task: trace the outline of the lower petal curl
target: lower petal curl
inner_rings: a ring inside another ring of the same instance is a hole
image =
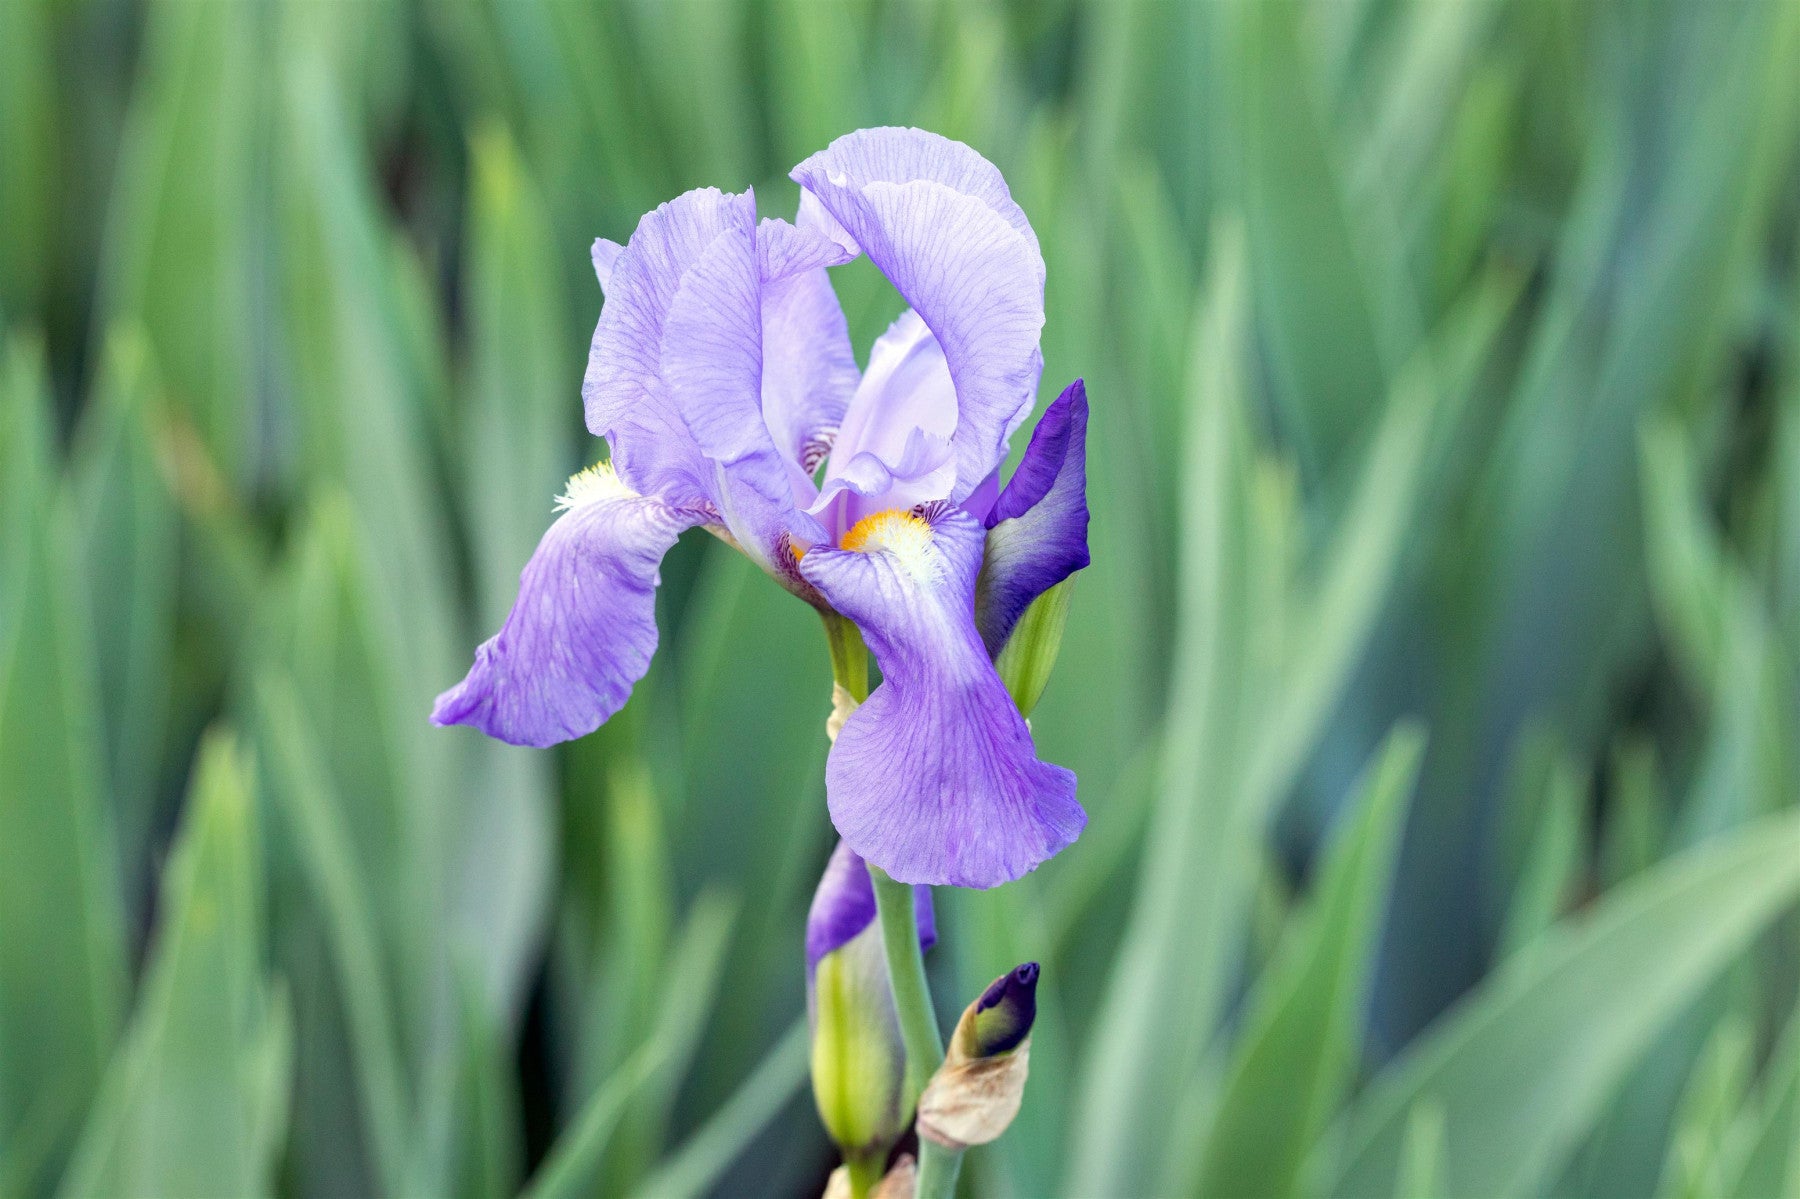
[[[500,632],[477,649],[474,664],[464,680],[438,698],[431,720],[438,725],[465,724],[511,744],[543,747],[589,734],[624,705],[635,683],[645,675],[658,640],[653,608],[660,561],[683,531],[710,518],[704,509],[673,506],[657,498],[637,495],[620,483],[607,464],[575,476],[562,500],[563,513],[551,525],[521,575],[520,593]]]
[[[1087,820],[1075,797],[1075,774],[1037,758],[1029,729],[1001,683],[973,622],[973,594],[985,534],[980,524],[962,511],[946,506],[925,516],[894,512],[869,518],[847,542],[861,549],[814,549],[801,563],[802,572],[837,610],[858,623],[882,670],[884,681],[845,722],[826,763],[827,798],[833,821],[849,847],[900,882],[987,888],[1021,877],[1074,841]]]

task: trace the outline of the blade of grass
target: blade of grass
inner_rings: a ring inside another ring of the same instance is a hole
[[[263,901],[251,766],[228,734],[215,731],[201,745],[182,828],[163,880],[159,926],[139,1004],[61,1189],[69,1197],[108,1194],[143,1196],[272,1195],[283,1127],[268,1119],[259,1074],[272,1066],[282,1072],[289,1046],[268,1041],[276,1026],[263,965]]]
[[[1344,1099],[1356,1067],[1371,959],[1378,936],[1407,804],[1416,780],[1425,740],[1419,728],[1397,729],[1365,773],[1343,829],[1322,864],[1311,914],[1291,924],[1288,943],[1254,993],[1197,1170],[1167,1189],[1172,1193],[1285,1196],[1298,1193],[1304,1159]]]
[[[1552,931],[1531,954],[1507,964],[1460,1007],[1379,1076],[1349,1112],[1345,1155],[1331,1190],[1343,1196],[1384,1192],[1396,1166],[1410,1107],[1421,1096],[1435,1096],[1445,1111],[1447,1193],[1506,1196],[1530,1193],[1594,1119],[1617,1081],[1662,1028],[1756,933],[1800,895],[1800,813],[1763,820],[1672,858],[1624,885],[1585,915]]]
[[[100,709],[106,732],[108,776],[119,835],[126,901],[136,916],[151,873],[149,838],[156,819],[163,745],[170,708],[177,563],[177,517],[154,456],[157,444],[155,414],[160,388],[142,331],[120,328],[109,336],[100,384],[78,430],[69,473],[83,569],[96,638]]]
[[[1748,1093],[1752,1064],[1752,1033],[1741,1013],[1728,1012],[1709,1038],[1687,1084],[1668,1137],[1668,1147],[1657,1199],[1695,1199],[1732,1193],[1722,1189],[1732,1147],[1728,1141]]]
[[[353,851],[340,815],[341,802],[318,758],[311,726],[291,681],[270,668],[255,682],[258,714],[278,810],[296,843],[325,925],[355,1050],[354,1063],[363,1110],[380,1172],[396,1192],[406,1174],[410,1123],[402,1063],[371,904],[361,885]]]
[[[634,1096],[655,1076],[668,1059],[671,1046],[654,1038],[629,1055],[584,1104],[571,1127],[556,1143],[523,1192],[523,1199],[573,1199],[595,1193],[593,1181]]]
[[[808,1057],[807,1027],[803,1020],[793,1023],[759,1065],[722,1107],[633,1193],[639,1199],[697,1199],[713,1190],[736,1157],[796,1094],[806,1076]]]
[[[26,1190],[40,1189],[96,1088],[121,1021],[127,988],[122,905],[110,812],[104,802],[103,767],[86,608],[72,568],[73,537],[65,509],[57,503],[42,358],[36,348],[14,341],[0,359],[0,1145],[19,1137],[48,1150],[49,1160],[6,1162],[7,1173],[26,1179]]]
[[[644,1176],[668,1135],[677,1090],[692,1066],[717,1001],[732,934],[738,920],[739,904],[734,895],[711,889],[701,894],[694,902],[660,976],[653,1041],[665,1047],[662,1062],[627,1115],[612,1151],[605,1156],[600,1175],[602,1193],[625,1194]]]

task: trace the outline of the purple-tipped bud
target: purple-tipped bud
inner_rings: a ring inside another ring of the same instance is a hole
[[[1037,963],[1029,961],[995,980],[962,1014],[949,1041],[945,1061],[929,1082],[919,1100],[917,1125],[920,1137],[955,1151],[990,1142],[1003,1133],[1020,1110],[1028,1068],[1031,1030],[1036,1012]]]
[[[1036,1013],[1035,993],[1039,975],[1039,965],[1029,961],[995,980],[977,1000],[974,1014],[973,1033],[975,1057],[991,1057],[1010,1052],[1018,1046],[1030,1032]]]

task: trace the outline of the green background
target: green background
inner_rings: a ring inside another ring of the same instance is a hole
[[[577,389],[599,300],[587,247],[689,186],[755,187],[765,215],[792,213],[791,165],[853,127],[910,122],[968,141],[1000,166],[1040,236],[1048,266],[1045,394],[1088,380],[1093,566],[1078,578],[1061,663],[1033,723],[1040,753],[1079,771],[1088,832],[1036,875],[995,892],[943,894],[931,977],[946,1020],[998,972],[1036,958],[1045,974],[1024,1112],[1002,1142],[969,1154],[964,1193],[999,1196],[1769,1196],[1800,1193],[1800,812],[1800,186],[1800,5],[1788,0],[1327,0],[629,3],[0,0],[0,1196],[816,1195],[833,1159],[806,1095],[801,940],[805,907],[831,841],[821,782],[830,679],[818,620],[726,547],[695,534],[664,563],[661,653],[627,710],[592,737],[550,753],[514,750],[425,718],[502,616],[565,476],[603,451],[583,430]],[[834,272],[861,356],[900,301],[865,263]]]

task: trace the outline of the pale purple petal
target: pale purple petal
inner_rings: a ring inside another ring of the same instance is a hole
[[[846,721],[827,760],[827,797],[832,820],[850,847],[900,881],[985,888],[1018,878],[1074,841],[1085,823],[1071,771],[1038,761],[1029,730],[997,675],[973,623],[972,599],[985,536],[981,524],[959,509],[946,506],[922,519],[897,513],[862,533],[861,550],[813,549],[800,569],[836,609],[857,622],[876,657],[885,680]]]
[[[666,203],[642,217],[629,243],[613,262],[606,298],[592,342],[583,393],[588,429],[608,440],[619,477],[635,491],[679,503],[718,499],[716,472],[698,444],[663,377],[665,328],[677,295],[687,277],[715,255],[739,253],[742,231],[755,228],[754,197],[700,188]],[[714,274],[726,272],[724,266],[714,265]]]
[[[431,719],[439,725],[465,724],[512,744],[542,747],[588,734],[621,708],[648,668],[657,640],[653,600],[661,559],[682,532],[708,518],[703,511],[673,507],[656,498],[630,494],[602,467],[571,481],[571,507],[552,523],[522,574],[519,595],[500,632],[477,649],[473,667],[462,682],[439,697]]]
[[[793,531],[810,542],[824,536],[814,520],[796,511],[788,458],[780,452],[762,419],[762,343],[761,278],[753,204],[746,202],[687,271],[672,296],[663,328],[660,370],[668,395],[703,456],[715,467],[711,494],[725,523],[743,547],[768,568],[773,568],[775,551]],[[817,245],[830,246],[818,238],[807,239]]]
[[[841,246],[852,260],[863,252],[854,239],[820,202],[817,196],[803,189],[800,194],[800,199],[795,223],[798,228],[819,234]]]
[[[807,976],[810,981],[819,959],[856,937],[876,919],[877,911],[873,887],[865,861],[840,840],[829,859],[810,907],[806,928],[806,956]],[[914,887],[914,917],[922,950],[929,950],[936,942],[934,911],[929,887]]]
[[[1085,495],[1085,440],[1088,412],[1084,383],[1077,379],[1053,402],[1039,421],[1018,468],[985,521],[990,527],[976,597],[976,622],[990,654],[997,655],[1026,608],[1038,596],[1090,562],[1087,538],[1089,516]]]
[[[986,525],[999,495],[999,469],[995,468],[962,502],[963,509],[976,519]]]
[[[955,394],[940,346],[918,315],[909,309],[878,339],[872,349],[868,368],[850,401],[825,470],[825,482],[812,512],[824,511],[826,529],[834,543],[854,522],[871,513],[948,498],[954,489],[957,468],[953,436],[958,423]]]
[[[765,218],[759,222],[756,235],[760,276],[765,283],[783,280],[804,272],[845,264],[858,256],[854,247],[845,246],[817,229],[799,227],[777,218]]]
[[[890,461],[865,450],[844,464],[835,475],[829,477],[810,510],[824,524],[829,540],[834,544],[859,520],[878,511],[905,509],[944,498],[954,472],[953,451],[948,438],[933,436],[915,428],[901,451]]]
[[[827,480],[838,472],[838,465],[861,453],[872,453],[888,461],[896,461],[916,429],[938,438],[952,438],[959,424],[956,392],[940,345],[918,314],[909,308],[879,337],[871,349],[869,365],[849,403],[826,472]]]
[[[597,238],[591,248],[591,260],[599,283],[603,292],[609,290],[611,277],[619,257],[625,248],[617,243],[604,238]]]
[[[815,212],[803,199],[800,222],[832,235],[823,218],[827,214],[891,281],[936,336],[955,386],[959,417],[954,437],[959,472],[952,498],[961,501],[1005,458],[1007,439],[1031,411],[1042,363],[1037,343],[1043,322],[1044,265],[1035,236],[996,169],[968,146],[920,130],[886,128],[849,133],[796,167],[791,175],[824,212]]]
[[[590,370],[590,419],[613,419],[614,458],[628,482],[708,499],[747,552],[773,570],[778,549],[792,532],[811,540],[823,535],[816,523],[796,510],[788,457],[778,449],[762,419],[762,271],[766,264],[779,274],[842,258],[842,250],[829,240],[781,224],[758,233],[753,197],[699,191],[647,216],[614,267],[612,294],[603,313]]]
[[[816,490],[811,477],[838,433],[847,406],[860,378],[842,310],[824,267],[847,256],[836,243],[776,221],[764,221],[758,236],[762,256],[762,416],[778,449],[798,470],[791,476],[797,498],[809,504]]]

